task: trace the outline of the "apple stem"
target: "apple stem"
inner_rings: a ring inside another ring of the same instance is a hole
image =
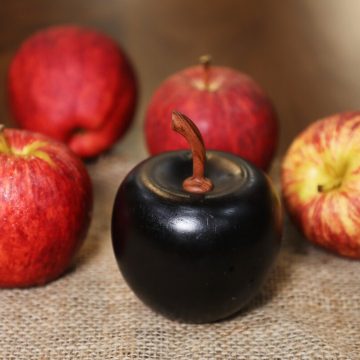
[[[191,193],[205,193],[213,189],[213,185],[212,181],[204,176],[206,157],[206,152],[204,142],[201,133],[194,123],[186,116],[180,112],[174,111],[172,114],[172,129],[184,137],[187,141],[191,148],[193,161],[193,175],[190,177],[184,180],[183,185],[184,190]]]
[[[11,153],[11,151],[5,136],[4,132],[5,126],[2,124],[0,124],[0,153]]]
[[[199,60],[201,65],[203,66],[204,74],[204,88],[207,90],[209,90],[210,78],[210,67],[212,60],[211,56],[209,55],[202,55]]]
[[[341,181],[339,180],[340,181],[336,181],[333,183],[322,185],[318,185],[317,188],[318,192],[330,192],[328,191],[334,190],[340,187],[341,185]]]

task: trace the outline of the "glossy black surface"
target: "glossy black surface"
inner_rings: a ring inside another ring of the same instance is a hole
[[[262,172],[240,158],[225,153],[208,151],[207,175],[214,183],[214,190],[205,195],[191,195],[182,190],[182,180],[191,175],[192,164],[189,152],[179,151],[167,153],[148,159],[132,170],[120,186],[114,205],[112,224],[112,235],[114,251],[121,271],[128,284],[141,300],[157,311],[169,317],[188,322],[210,322],[225,318],[239,311],[258,291],[279,249],[281,233],[280,207],[269,181]]]

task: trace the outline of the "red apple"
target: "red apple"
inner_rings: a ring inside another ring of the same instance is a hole
[[[291,145],[283,161],[282,168],[282,185],[284,200],[290,214],[307,238],[311,241],[341,255],[360,259],[360,112],[353,112],[334,115],[316,122],[311,125],[297,137]]]
[[[57,26],[40,31],[26,40],[17,52],[9,68],[8,87],[11,111],[20,127],[45,134],[68,144],[75,153],[82,157],[93,157],[109,148],[124,134],[132,119],[136,103],[136,83],[133,70],[124,52],[112,39],[94,30],[73,26]]]
[[[67,269],[84,240],[89,226],[92,206],[92,189],[89,176],[81,160],[75,155],[63,144],[42,135],[22,130],[8,129],[0,131],[0,287],[25,287],[44,284],[58,277]]]
[[[145,126],[147,144],[151,154],[157,154],[165,151],[188,148],[185,140],[178,136],[172,131],[168,121],[173,110],[185,113],[193,119],[203,136],[206,148],[230,152],[249,160],[263,169],[268,169],[276,148],[278,136],[278,129],[276,115],[270,101],[259,86],[248,76],[233,69],[224,67],[210,67],[206,57],[202,65],[188,68],[173,75],[164,81],[156,91],[151,100],[147,110]]]

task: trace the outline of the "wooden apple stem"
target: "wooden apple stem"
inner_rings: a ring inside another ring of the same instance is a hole
[[[203,66],[204,74],[204,88],[207,90],[209,90],[210,78],[210,67],[212,59],[210,55],[202,55],[199,60],[201,65]]]
[[[206,153],[203,139],[199,130],[193,122],[186,116],[180,112],[174,111],[172,114],[172,129],[183,136],[187,141],[191,147],[193,162],[193,175],[183,181],[183,189],[188,192],[202,194],[200,193],[205,193],[213,189],[213,184],[210,179],[209,179],[204,176],[206,157]]]

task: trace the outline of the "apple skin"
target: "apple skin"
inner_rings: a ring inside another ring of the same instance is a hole
[[[69,25],[47,28],[36,33],[25,41],[18,50],[10,65],[8,79],[8,88],[10,108],[17,123],[21,128],[45,134],[66,143],[80,157],[93,157],[110,148],[126,131],[133,117],[136,104],[137,89],[134,71],[124,52],[112,39],[92,29]]]
[[[130,287],[140,299],[154,310],[172,319],[192,323],[205,323],[224,319],[238,312],[257,294],[274,262],[280,247],[282,227],[281,207],[270,181],[262,171],[244,160],[229,153],[207,151],[207,177],[213,181],[214,189],[205,194],[189,194],[182,189],[182,181],[192,174],[192,158],[189,151],[175,151],[160,154],[143,161],[129,173],[120,186],[114,203],[112,219],[112,238],[115,255],[121,272]]]
[[[297,136],[288,150],[282,164],[281,176],[283,195],[288,211],[299,228],[310,241],[340,255],[352,258],[360,259],[360,112],[348,112],[331,116],[315,122]]]
[[[168,125],[168,120],[174,109],[189,116],[199,129],[204,139],[206,148],[228,152],[240,156],[253,163],[264,170],[268,170],[276,149],[278,138],[278,126],[276,114],[270,101],[261,88],[250,77],[231,68],[213,66],[209,68],[209,88],[205,89],[203,65],[188,68],[173,75],[164,81],[155,92],[148,106],[145,123],[145,130],[147,145],[150,153],[154,155],[166,151],[181,149],[187,149],[186,141],[174,133]]]
[[[44,284],[59,277],[69,267],[85,238],[90,223],[92,206],[92,187],[90,179],[85,167],[79,158],[72,153],[65,145],[45,136],[23,130],[5,129],[0,138],[0,287],[26,287]],[[7,145],[3,142],[5,137]]]

